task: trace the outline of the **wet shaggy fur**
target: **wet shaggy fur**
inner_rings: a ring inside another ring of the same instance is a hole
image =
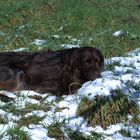
[[[33,90],[40,93],[44,93],[48,92],[57,95],[69,94],[71,90],[72,91],[77,90],[80,86],[82,84],[87,81],[97,79],[95,78],[101,77],[101,73],[104,68],[104,59],[102,53],[97,49],[90,47],[83,47],[81,48],[76,48],[56,51],[52,51],[32,52],[34,53],[28,52],[6,52],[0,53],[0,90],[14,91],[17,90]]]

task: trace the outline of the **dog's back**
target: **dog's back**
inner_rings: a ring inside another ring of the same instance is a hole
[[[22,89],[27,89],[34,90],[41,93],[48,92],[54,93],[55,94],[59,93],[60,94],[64,94],[64,92],[68,94],[69,86],[73,83],[77,83],[82,84],[87,81],[89,80],[93,80],[96,78],[100,77],[100,74],[104,67],[104,59],[102,53],[98,50],[94,48],[89,47],[86,47],[82,48],[76,48],[64,50],[55,51],[51,51],[33,52],[35,53],[27,52],[8,52],[0,53],[0,71],[4,75],[8,77],[9,78],[1,78],[0,81],[1,86],[0,87],[1,90],[6,90],[6,87],[8,91],[9,90],[12,89],[7,86],[11,86],[13,82],[13,89],[17,89],[19,84],[18,82],[22,82],[22,80],[24,80],[27,86],[26,87],[22,87]],[[73,89],[76,89],[80,86],[74,86],[77,87]]]

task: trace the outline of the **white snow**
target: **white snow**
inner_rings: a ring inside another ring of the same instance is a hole
[[[24,116],[27,117],[35,115],[40,117],[44,117],[46,114],[46,112],[39,110],[35,110],[37,111],[33,111],[30,113],[28,113]]]
[[[0,110],[0,116],[7,114],[6,113],[6,112],[1,109]]]
[[[79,45],[67,44],[62,44],[61,47],[64,48],[79,48],[80,46]]]
[[[118,37],[124,34],[125,33],[121,30],[119,30],[117,31],[112,34],[114,37]]]
[[[52,35],[52,37],[56,39],[60,39],[61,37],[58,35]]]
[[[38,46],[44,45],[47,41],[42,39],[35,39],[31,44]]]
[[[22,90],[24,91],[20,91],[20,95],[27,97],[28,96],[41,96],[43,98],[49,95],[50,94],[40,94],[36,92],[29,90],[31,91],[27,90]],[[18,93],[17,92],[17,94],[18,94]]]
[[[21,116],[17,116],[12,113],[9,113],[7,116],[8,121],[10,122],[19,121],[21,118]]]
[[[80,44],[81,42],[81,40],[76,38],[72,38],[71,40],[73,43]]]
[[[43,128],[40,124],[39,126],[35,125],[37,126],[33,127],[30,129],[26,127],[23,127],[22,130],[23,130],[28,133],[29,133],[32,140],[56,140],[53,138],[49,138],[47,135],[47,129]]]
[[[8,91],[4,91],[2,90],[1,89],[0,94],[2,94],[9,97],[14,98],[18,97],[13,93]]]
[[[18,52],[23,51],[27,51],[28,49],[23,47],[15,50],[12,51]]]
[[[57,96],[48,96],[46,99],[47,102],[50,102],[55,101],[56,97]]]
[[[24,97],[19,97],[15,99],[15,106],[20,109],[25,108],[26,105],[29,104],[39,104],[39,101],[38,101],[34,99],[29,98],[27,97],[28,98]]]

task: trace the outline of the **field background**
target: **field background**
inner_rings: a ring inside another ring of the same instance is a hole
[[[38,48],[38,46],[32,43],[35,39],[41,39],[47,42],[39,46],[42,49],[52,49],[50,50],[62,49],[61,44],[70,44],[83,46],[87,45],[95,47],[100,49],[103,53],[106,58],[114,56],[119,56],[129,51],[139,47],[140,37],[140,4],[139,0],[80,0],[17,0],[0,0],[0,51],[10,50],[14,50],[22,47],[26,48],[30,51],[36,51]],[[119,30],[123,31],[123,35],[116,37],[112,36],[112,34]]]

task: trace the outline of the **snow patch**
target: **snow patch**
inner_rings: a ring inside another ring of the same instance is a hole
[[[38,46],[40,46],[46,44],[48,42],[45,40],[39,39],[35,39],[31,44]]]
[[[112,34],[114,37],[118,37],[124,34],[125,33],[121,30],[119,30],[117,31]]]
[[[67,44],[62,44],[61,47],[64,48],[80,48],[80,46],[79,45]]]

